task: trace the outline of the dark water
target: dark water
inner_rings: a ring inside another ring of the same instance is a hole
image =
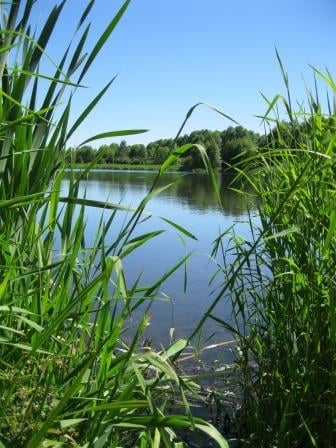
[[[185,271],[183,267],[164,283],[157,298],[153,304],[151,324],[147,332],[156,344],[165,343],[169,340],[170,329],[174,327],[175,337],[187,337],[199,321],[214,297],[213,291],[222,279],[218,276],[210,287],[209,282],[216,269],[215,263],[210,256],[213,241],[219,234],[235,224],[235,233],[249,240],[249,232],[247,205],[253,213],[253,202],[247,203],[243,196],[227,188],[224,180],[220,178],[223,209],[219,206],[207,176],[203,174],[189,174],[183,176],[177,172],[163,175],[161,185],[175,182],[172,186],[150,201],[146,208],[149,218],[138,225],[134,236],[161,229],[165,231],[129,256],[124,261],[127,282],[130,287],[140,274],[142,284],[148,284],[155,281],[187,253],[194,252],[187,264],[187,289],[184,293]],[[149,172],[130,172],[95,170],[81,184],[80,194],[92,199],[122,204],[135,208],[148,192],[156,174]],[[87,242],[93,241],[101,216],[97,209],[89,208],[87,212]],[[125,220],[130,217],[130,213],[118,212],[107,238],[107,244],[113,242]],[[212,321],[206,323],[203,339],[215,333],[210,342],[224,340],[226,336],[220,326]],[[161,217],[166,218],[184,227],[197,237],[197,241],[181,235],[177,230],[169,226]],[[227,300],[223,300],[216,310],[218,316],[223,319],[230,319],[230,306]],[[104,211],[104,216],[107,220],[111,212]],[[134,324],[139,316],[133,316]],[[62,187],[66,189],[66,181]]]

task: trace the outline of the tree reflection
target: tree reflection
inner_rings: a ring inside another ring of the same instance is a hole
[[[161,197],[172,198],[178,203],[182,204],[189,207],[199,213],[207,213],[207,211],[223,211],[224,214],[236,217],[241,215],[246,212],[247,208],[253,209],[256,204],[255,198],[251,196],[248,200],[245,195],[240,194],[229,187],[230,179],[224,174],[218,174],[218,180],[220,187],[220,192],[223,208],[219,204],[208,177],[206,174],[196,173],[183,174],[179,173],[168,173],[163,175],[159,182],[159,186],[173,182],[170,188],[161,193]],[[108,200],[108,196],[118,197],[121,201],[125,196],[132,197],[132,191],[145,196],[148,192],[156,176],[156,172],[132,171],[93,170],[88,175],[85,181],[87,191],[92,191],[103,201]]]

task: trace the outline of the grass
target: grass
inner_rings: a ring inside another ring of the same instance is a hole
[[[249,160],[248,167],[237,165],[237,176],[252,186],[259,199],[260,224],[256,225],[250,217],[251,241],[245,241],[229,233],[216,240],[213,256],[221,254],[223,261],[217,274],[223,277],[223,286],[194,333],[198,331],[206,317],[212,319],[226,328],[236,338],[235,362],[241,393],[240,408],[236,415],[241,446],[276,447],[336,447],[336,339],[335,301],[336,227],[336,190],[335,152],[336,144],[335,83],[328,72],[324,74],[314,69],[315,92],[308,91],[305,109],[301,104],[295,111],[286,74],[279,59],[286,86],[286,94],[268,102],[268,110],[263,120],[272,132],[268,147]],[[225,299],[233,306],[232,322],[225,322],[216,311],[216,304]],[[323,91],[328,90],[328,96],[323,109],[318,87],[322,82]],[[236,256],[230,265],[226,262],[228,250]],[[281,119],[287,117],[287,124]]]
[[[75,36],[51,75],[40,72],[50,39],[66,1],[52,7],[43,27],[33,33],[34,0],[28,0],[18,3],[0,2],[0,7],[5,13],[0,30],[0,335],[0,447],[159,447],[184,447],[183,431],[201,431],[222,447],[228,446],[221,434],[207,422],[192,415],[189,397],[197,396],[199,389],[189,378],[178,373],[174,362],[189,342],[180,339],[158,352],[142,345],[142,334],[150,322],[150,306],[165,279],[186,263],[189,255],[179,260],[151,285],[129,284],[123,266],[126,257],[160,233],[160,229],[144,235],[133,236],[147,203],[170,185],[158,187],[159,177],[193,146],[198,148],[219,198],[218,187],[204,148],[189,144],[174,148],[158,171],[150,192],[132,213],[128,210],[123,227],[111,242],[105,238],[117,214],[126,212],[121,204],[102,203],[78,197],[79,181],[99,162],[98,158],[86,167],[79,177],[70,170],[67,195],[61,195],[61,184],[66,166],[64,153],[68,141],[113,83],[113,78],[84,109],[78,118],[70,122],[72,96],[80,94],[82,81],[129,6],[130,0],[124,1],[91,50],[87,49],[90,11],[95,2],[91,0],[79,16]],[[251,241],[245,241],[227,232],[215,242],[213,256],[224,256],[218,273],[223,279],[222,288],[189,339],[198,333],[206,319],[213,319],[232,333],[236,340],[235,363],[241,393],[240,408],[236,416],[241,446],[279,447],[331,447],[336,445],[336,318],[335,309],[336,211],[335,172],[336,122],[334,105],[335,83],[329,73],[314,72],[329,91],[324,113],[318,89],[307,91],[306,108],[294,109],[286,74],[279,59],[286,86],[286,95],[267,102],[268,111],[262,119],[273,131],[267,147],[237,168],[237,176],[252,185],[259,199],[260,224],[256,226],[251,218]],[[85,212],[87,206],[105,211],[92,246],[86,245]],[[126,345],[123,338],[129,317],[140,305],[147,308],[131,341]],[[232,321],[226,323],[216,312],[216,304],[226,299],[233,307]],[[142,129],[130,131],[108,131],[87,139],[82,145],[102,138],[141,133]],[[227,251],[234,252],[235,260],[227,265]],[[172,403],[182,410],[181,416],[171,412]],[[188,236],[188,232],[173,222],[173,227]],[[189,111],[177,137],[193,111],[197,105]],[[282,104],[287,124],[278,112]]]
[[[123,340],[127,318],[141,305],[150,307],[162,282],[185,262],[188,256],[178,261],[151,285],[143,286],[140,280],[129,285],[123,267],[124,258],[161,232],[132,236],[148,201],[168,186],[156,188],[157,180],[190,145],[175,150],[161,167],[150,192],[132,213],[128,210],[123,227],[112,242],[105,239],[117,213],[125,213],[123,205],[103,203],[77,197],[80,177],[67,173],[69,184],[67,195],[60,194],[65,167],[64,153],[69,138],[84,121],[111,85],[113,78],[84,109],[79,117],[70,122],[72,96],[80,94],[82,81],[129,6],[130,0],[124,1],[91,50],[87,49],[90,11],[96,1],[90,1],[79,15],[74,37],[52,74],[40,72],[53,33],[66,1],[51,6],[50,13],[41,29],[33,33],[34,1],[28,0],[21,2],[0,2],[4,18],[0,30],[0,278],[0,447],[115,447],[119,446],[158,447],[183,447],[180,430],[201,431],[222,447],[228,446],[220,433],[207,422],[192,416],[187,394],[197,394],[197,387],[187,378],[179,376],[172,361],[186,346],[186,340],[178,340],[159,352],[141,346],[142,334],[150,320],[150,313],[145,312],[131,342],[127,346]],[[84,212],[88,206],[105,210],[92,247],[86,245]],[[100,138],[133,134],[144,130],[108,131],[86,140],[83,144]],[[173,399],[183,411],[182,415],[173,415],[169,409]],[[82,172],[82,177],[98,162],[98,158]]]

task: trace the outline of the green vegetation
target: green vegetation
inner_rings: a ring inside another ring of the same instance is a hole
[[[223,254],[223,263],[217,274],[224,277],[222,289],[200,323],[199,328],[207,317],[223,325],[236,339],[235,361],[241,393],[240,409],[237,413],[238,434],[242,446],[275,447],[336,447],[336,322],[335,317],[336,211],[336,136],[335,83],[329,73],[325,75],[315,70],[313,75],[324,81],[323,90],[329,90],[324,114],[317,87],[315,95],[308,90],[306,108],[293,109],[294,102],[290,95],[287,76],[282,69],[287,90],[286,98],[278,96],[268,103],[269,108],[264,120],[273,130],[264,150],[250,159],[248,168],[237,166],[237,177],[243,179],[253,187],[259,200],[260,225],[251,228],[252,239],[249,243],[228,232],[217,240],[213,255]],[[227,298],[233,305],[233,322],[224,322],[215,310],[217,303]],[[228,243],[236,259],[228,265],[226,248]],[[280,110],[289,117],[287,123],[281,120]]]
[[[211,163],[212,168],[216,169],[229,167],[241,160],[247,159],[256,151],[257,147],[265,145],[265,137],[239,126],[234,127],[230,126],[225,131],[211,131],[207,130],[193,131],[190,135],[186,134],[173,139],[163,139],[150,143],[146,146],[142,144],[128,145],[124,139],[120,144],[114,143],[102,145],[97,149],[87,145],[76,148],[68,148],[67,153],[67,160],[74,164],[87,164],[99,159],[99,166],[124,166],[159,165],[164,162],[171,150],[186,144],[199,144],[203,146]],[[197,148],[192,148],[175,162],[174,169],[184,171],[204,170],[204,164],[200,153]]]
[[[142,171],[158,171],[160,167],[160,165],[149,165],[141,164],[143,165],[131,164],[104,164],[98,163],[94,165],[95,170],[96,169],[113,170],[119,170]],[[79,169],[87,169],[87,164],[85,163],[76,163],[72,165],[71,164],[70,168]],[[172,170],[175,167],[171,167]]]
[[[202,432],[221,447],[228,446],[221,434],[210,424],[192,415],[189,397],[198,397],[199,388],[194,381],[178,372],[175,361],[189,341],[177,340],[158,352],[142,344],[142,336],[150,321],[150,306],[163,282],[188,261],[189,254],[179,260],[151,285],[142,285],[141,278],[130,285],[123,270],[124,259],[161,233],[161,229],[140,235],[136,232],[147,202],[170,186],[158,186],[158,180],[165,171],[180,164],[183,169],[196,169],[206,165],[219,201],[219,191],[212,168],[234,164],[238,179],[247,182],[259,199],[260,226],[251,226],[251,241],[245,241],[228,231],[216,240],[212,256],[224,258],[217,274],[223,281],[222,288],[189,339],[198,333],[206,319],[213,319],[234,335],[236,346],[234,350],[240,408],[236,413],[237,437],[241,446],[276,447],[336,447],[336,316],[335,312],[336,210],[335,150],[336,146],[335,83],[329,74],[315,73],[330,90],[325,114],[317,92],[309,92],[305,109],[294,110],[286,75],[282,68],[288,97],[276,96],[269,104],[264,120],[269,126],[269,133],[262,138],[238,126],[222,132],[196,131],[188,136],[129,147],[125,141],[95,150],[85,145],[100,138],[126,136],[144,131],[110,131],[87,140],[74,151],[66,151],[68,140],[93,109],[113,81],[109,82],[71,125],[69,121],[72,97],[80,92],[82,81],[131,2],[126,0],[85,58],[89,29],[88,19],[95,0],[90,1],[80,16],[74,39],[55,68],[53,76],[39,71],[53,32],[66,1],[52,8],[43,28],[33,35],[34,0],[20,2],[0,2],[5,18],[0,29],[0,296],[0,447],[171,447],[182,448],[185,431]],[[79,183],[93,165],[116,163],[161,164],[150,192],[132,212],[120,204],[102,203],[78,197]],[[85,207],[104,209],[104,215],[91,247],[86,244]],[[68,161],[86,164],[79,177],[70,169],[67,195],[61,195],[61,184]],[[140,306],[145,310],[130,342],[124,340],[128,319]],[[233,322],[225,322],[216,312],[216,304],[227,299],[233,306]],[[111,242],[105,238],[117,214],[126,212],[123,228]],[[169,223],[186,237],[193,236],[177,224]],[[236,257],[227,264],[227,250]],[[278,112],[283,104],[286,122]]]
[[[150,193],[133,212],[128,211],[122,228],[113,241],[104,241],[117,213],[123,213],[123,206],[77,198],[80,179],[71,172],[67,194],[62,196],[60,192],[65,165],[65,149],[68,140],[106,91],[112,80],[69,126],[69,119],[72,97],[80,92],[82,80],[129,5],[130,0],[124,2],[85,58],[89,26],[87,22],[94,1],[90,1],[79,19],[75,36],[51,76],[39,71],[47,52],[47,46],[66,1],[53,7],[42,29],[33,34],[36,6],[33,0],[21,2],[0,2],[5,17],[0,29],[0,246],[0,447],[62,447],[180,447],[185,446],[181,440],[186,431],[203,432],[221,447],[227,447],[225,440],[213,426],[191,414],[187,396],[197,394],[197,386],[188,379],[178,375],[171,359],[186,347],[186,341],[178,340],[159,352],[142,346],[142,334],[150,320],[149,307],[163,281],[187,261],[188,255],[167,268],[167,272],[152,285],[142,286],[140,278],[131,286],[125,277],[123,263],[126,256],[162,232],[158,230],[145,235],[132,236],[146,203],[166,187],[156,188],[154,184]],[[86,245],[84,209],[89,206],[104,209],[104,215],[91,248]],[[129,316],[141,305],[146,309],[132,340],[126,345],[123,338]],[[158,177],[191,146],[186,145],[170,155],[161,167]],[[139,131],[108,131],[103,137],[128,135]],[[173,399],[182,415],[170,411]],[[100,138],[94,135],[88,142]],[[209,164],[204,152],[204,161]]]

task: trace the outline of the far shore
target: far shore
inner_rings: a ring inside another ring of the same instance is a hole
[[[90,170],[94,169],[105,170],[110,170],[131,171],[149,171],[153,172],[158,171],[161,165],[141,164],[96,164],[91,167]],[[168,172],[191,173],[205,173],[206,171],[205,169],[201,169],[190,171],[185,171],[180,169],[179,166],[174,166],[174,165],[170,167]],[[80,169],[84,169],[88,168],[89,164],[78,163],[69,165],[69,168]]]

